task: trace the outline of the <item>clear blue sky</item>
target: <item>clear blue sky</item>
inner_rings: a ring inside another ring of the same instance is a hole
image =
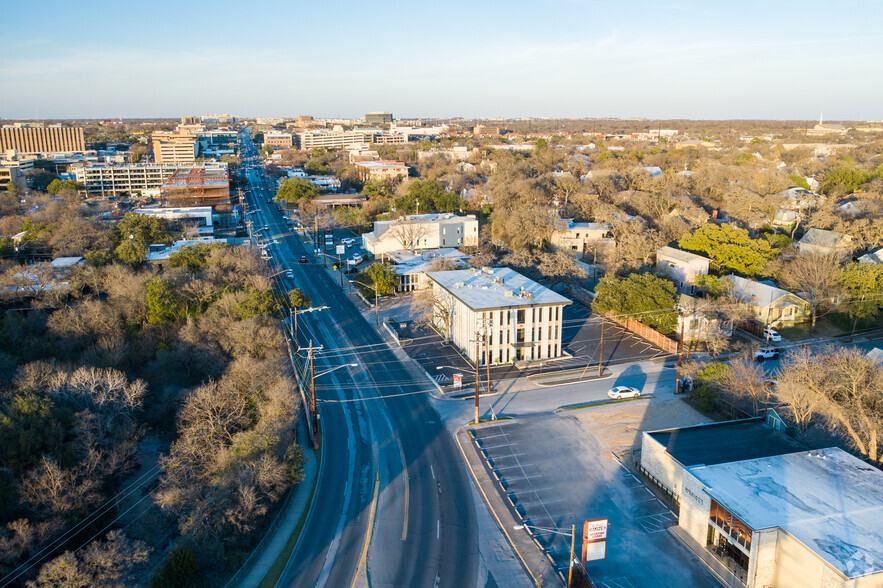
[[[371,110],[389,110],[396,116],[496,116],[817,119],[821,110],[829,120],[883,119],[883,4],[880,0],[800,1],[694,1],[560,0],[357,2],[143,0],[139,2],[3,0],[0,46],[0,117],[52,118],[95,117],[174,117],[190,114],[227,113],[245,116],[360,116]]]

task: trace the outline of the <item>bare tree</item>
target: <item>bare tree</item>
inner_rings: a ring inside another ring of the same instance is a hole
[[[434,287],[430,289],[415,292],[412,298],[411,306],[412,312],[416,317],[414,324],[418,326],[433,326],[439,330],[446,341],[450,341],[454,307],[454,298],[447,292],[439,288]]]
[[[821,379],[817,365],[813,358],[810,350],[804,347],[790,353],[783,362],[776,391],[777,398],[785,407],[798,430],[805,432],[813,417],[819,413],[825,398],[824,392],[821,388]]]
[[[747,398],[751,402],[753,414],[757,414],[761,403],[770,395],[770,389],[767,385],[767,378],[764,370],[750,355],[742,354],[730,363],[731,370],[727,381],[727,385],[732,394],[737,397]]]
[[[785,264],[781,273],[783,284],[804,297],[810,305],[812,313],[811,328],[815,328],[817,317],[834,308],[837,296],[842,292],[842,276],[840,264],[841,258],[835,255],[814,254],[798,255]]]
[[[387,233],[390,237],[400,244],[401,249],[416,249],[427,234],[427,229],[424,223],[417,221],[410,221],[406,218],[398,220],[388,228]]]

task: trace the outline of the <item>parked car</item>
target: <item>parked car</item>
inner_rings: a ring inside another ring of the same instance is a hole
[[[613,399],[632,398],[639,397],[641,393],[635,388],[627,386],[617,386],[608,391],[608,396]]]
[[[779,359],[780,355],[779,349],[774,347],[763,347],[754,353],[754,357],[756,361],[764,361],[767,359]]]
[[[782,338],[780,334],[773,328],[769,327],[765,327],[763,331],[763,338],[775,342],[781,342]]]
[[[363,259],[362,255],[359,253],[355,253],[352,259],[353,263],[353,265],[357,265],[361,263],[362,263]]]

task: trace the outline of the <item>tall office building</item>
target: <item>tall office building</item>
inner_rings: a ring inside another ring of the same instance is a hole
[[[59,125],[43,126],[33,126],[21,123],[17,123],[10,125],[4,125],[0,130],[0,152],[14,150],[22,154],[41,154],[85,152],[84,132],[82,127],[63,127]]]
[[[152,136],[152,148],[155,162],[165,164],[194,163],[197,152],[197,135],[187,132],[155,132]]]
[[[391,124],[393,120],[392,114],[388,112],[371,112],[366,114],[365,117],[366,124],[373,125],[378,125]]]

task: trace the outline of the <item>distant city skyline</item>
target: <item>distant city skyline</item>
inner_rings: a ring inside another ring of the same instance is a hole
[[[148,4],[42,2],[38,4],[12,0],[4,6],[4,34],[0,38],[0,119],[106,118],[164,118],[215,113],[265,117],[307,115],[356,119],[373,110],[391,111],[396,117],[498,117],[819,120],[883,120],[883,81],[878,74],[883,57],[883,5],[873,1],[744,2],[715,5],[694,1],[605,3],[588,0],[514,1],[504,5],[453,0],[440,5],[400,2],[367,5],[353,2],[299,5],[270,1],[254,6],[232,1],[175,3],[161,0]]]

